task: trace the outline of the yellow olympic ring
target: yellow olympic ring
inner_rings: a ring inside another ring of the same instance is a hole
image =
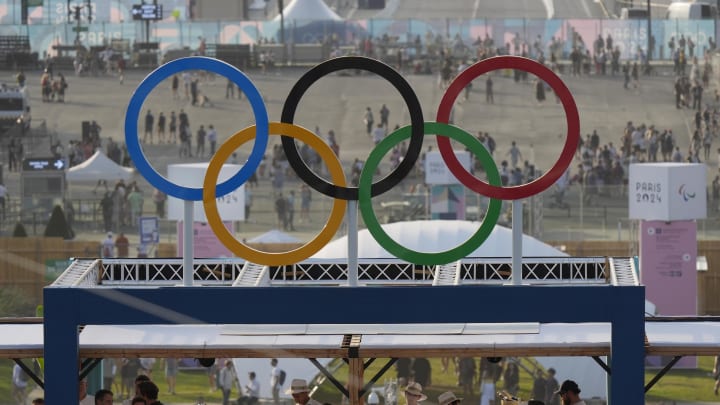
[[[332,238],[342,223],[347,204],[347,200],[335,199],[328,219],[324,227],[314,239],[297,249],[282,253],[273,253],[263,252],[252,248],[238,241],[224,226],[220,217],[216,201],[216,185],[222,165],[226,162],[235,149],[247,142],[255,139],[255,126],[253,125],[237,132],[221,145],[210,161],[203,184],[203,204],[209,224],[223,245],[236,255],[254,263],[272,266],[276,266],[299,262],[311,256],[327,244]],[[320,138],[310,131],[298,125],[275,122],[270,122],[269,127],[270,135],[285,135],[299,140],[316,150],[327,166],[332,180],[337,186],[346,186],[346,179],[340,161],[329,146]]]

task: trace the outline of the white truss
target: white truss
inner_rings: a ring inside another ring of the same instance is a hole
[[[293,265],[277,266],[263,266],[234,258],[218,259],[197,259],[193,261],[194,285],[260,286],[307,285],[343,285],[347,283],[347,262],[342,259],[310,259]],[[511,258],[467,258],[451,264],[440,266],[418,265],[395,259],[361,259],[358,263],[358,279],[360,285],[385,284],[429,285],[488,284],[505,284],[511,281]],[[80,259],[73,261],[69,268],[51,285],[57,287],[71,287],[101,285],[128,286],[168,286],[181,285],[183,281],[183,264],[181,258],[163,259]],[[522,264],[523,283],[538,284],[592,284],[637,285],[632,259],[596,257],[525,257]]]

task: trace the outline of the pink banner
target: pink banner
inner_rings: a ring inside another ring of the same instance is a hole
[[[640,271],[641,281],[646,289],[646,298],[656,305],[657,315],[697,315],[697,271],[696,266],[697,244],[697,225],[695,221],[675,221],[671,222],[657,221],[641,221],[640,233]],[[671,357],[648,356],[646,360],[647,366],[661,367],[671,360]],[[694,368],[696,364],[696,357],[683,357],[675,367]]]
[[[193,226],[194,232],[194,258],[206,258],[229,257],[235,256],[218,240],[210,226],[206,223],[194,222]],[[178,256],[183,256],[183,242],[184,238],[183,231],[183,221],[177,221],[177,243],[176,247]],[[223,223],[228,230],[232,233],[232,221],[224,221]]]

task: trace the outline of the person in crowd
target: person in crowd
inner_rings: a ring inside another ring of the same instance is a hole
[[[290,387],[285,393],[292,395],[293,399],[295,405],[321,405],[320,402],[310,398],[310,390],[306,380],[302,379],[293,379]],[[408,405],[414,405],[409,403],[408,403]]]
[[[467,398],[473,395],[474,382],[476,378],[476,363],[474,357],[461,357],[458,362],[458,383],[463,389],[463,393]]]
[[[110,258],[114,257],[114,250],[115,244],[113,240],[113,236],[112,232],[108,232],[105,239],[102,241],[101,246],[102,258]]]
[[[12,385],[12,391],[11,395],[17,404],[24,404],[27,396],[26,390],[29,382],[29,378],[23,369],[17,363],[13,366],[11,383]]]
[[[229,400],[233,385],[236,379],[234,368],[231,360],[227,359],[225,362],[224,366],[220,371],[217,383],[222,392],[222,405],[229,405]]]
[[[162,405],[158,398],[159,390],[156,384],[151,381],[143,381],[138,384],[139,395],[145,399],[147,405]]]
[[[540,401],[544,401],[546,394],[546,380],[543,376],[542,370],[537,370],[535,374],[533,382],[533,386],[531,394],[531,398]]]
[[[458,405],[462,402],[463,398],[457,398],[453,392],[449,391],[447,391],[438,396],[438,405]]]
[[[508,361],[503,374],[504,387],[507,392],[514,396],[517,396],[519,389],[519,369],[516,363],[512,361]]]
[[[260,393],[260,385],[257,380],[255,372],[248,372],[249,381],[243,388],[243,395],[238,402],[238,405],[253,405],[257,403],[259,399]]]
[[[165,373],[166,381],[168,385],[168,393],[175,396],[176,381],[178,370],[178,358],[166,358],[165,361]]]
[[[94,405],[113,405],[113,392],[107,389],[101,389],[95,392],[94,399]]]
[[[407,385],[410,380],[411,372],[411,358],[401,357],[396,361],[395,365],[396,373],[396,377],[398,382],[398,386],[402,387]]]
[[[154,117],[151,111],[152,110],[148,110],[145,116],[145,127],[143,139],[143,143],[147,143],[148,136],[150,144],[154,143],[153,142],[154,121]]]
[[[423,388],[421,384],[416,382],[412,382],[405,388],[404,393],[406,400],[407,405],[418,405],[418,403],[423,401],[427,399],[427,396],[423,392]]]
[[[115,241],[115,246],[117,253],[117,257],[123,258],[128,257],[129,253],[129,240],[122,231],[118,236]]]
[[[555,393],[561,398],[563,405],[586,405],[585,401],[582,400],[579,395],[581,391],[578,385],[575,381],[571,380],[565,380],[558,391]]]
[[[414,359],[412,365],[412,370],[414,377],[414,381],[418,383],[424,387],[430,387],[432,379],[431,377],[432,373],[431,365],[427,358],[419,357]]]
[[[88,383],[86,378],[79,381],[79,405],[95,405],[95,396],[87,394],[87,388]]]
[[[271,359],[271,364],[270,383],[273,401],[275,405],[279,405],[279,394],[283,384],[284,383],[285,373],[283,370],[278,367],[278,360],[275,358]]]
[[[560,388],[557,380],[555,377],[556,373],[555,369],[551,367],[547,371],[548,375],[546,379],[545,397],[544,401],[546,405],[560,405],[560,396],[554,393]]]

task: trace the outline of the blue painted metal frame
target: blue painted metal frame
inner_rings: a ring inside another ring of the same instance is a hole
[[[133,324],[227,324],[366,323],[394,324],[399,323],[427,323],[568,322],[608,322],[612,324],[612,348],[613,368],[610,400],[612,404],[644,404],[644,287],[580,286],[416,286],[412,287],[278,287],[272,288],[204,287],[129,288],[66,288],[48,287],[44,289],[45,397],[55,403],[75,404],[78,388],[78,325]],[[408,311],[408,303],[422,303],[423,310]],[[244,305],[253,305],[253,311],[247,311]]]

